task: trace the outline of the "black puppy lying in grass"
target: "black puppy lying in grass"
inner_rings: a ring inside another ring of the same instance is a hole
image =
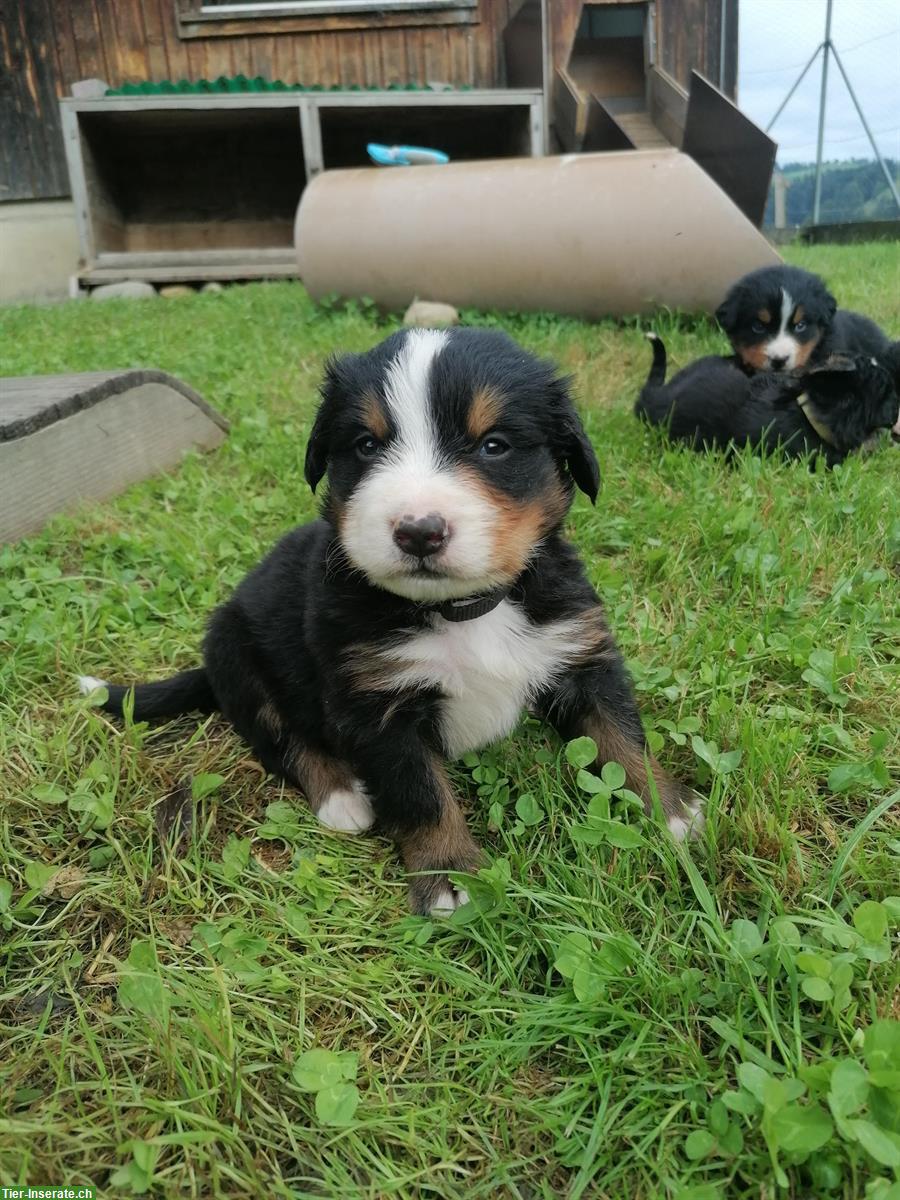
[[[694,449],[716,448],[728,451],[747,446],[764,453],[780,451],[789,458],[821,454],[830,467],[842,461],[848,453],[873,444],[882,430],[890,429],[895,440],[900,440],[900,400],[894,383],[900,372],[900,343],[892,344],[883,363],[868,355],[833,355],[823,363],[793,371],[762,371],[749,375],[731,358],[716,356],[704,357],[683,369],[666,384],[666,347],[656,334],[648,334],[653,350],[652,368],[635,406],[636,415],[654,425],[664,426],[671,438],[688,443]]]

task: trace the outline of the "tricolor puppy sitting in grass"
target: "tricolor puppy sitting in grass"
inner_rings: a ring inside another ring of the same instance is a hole
[[[289,533],[212,616],[204,645],[204,666],[134,688],[134,718],[142,720],[220,709],[268,770],[302,790],[323,825],[348,832],[371,829],[396,839],[410,873],[411,907],[418,913],[451,910],[466,900],[447,875],[477,869],[480,856],[442,762],[507,735],[527,705],[567,737],[590,735],[602,761],[616,760],[649,810],[656,795],[672,832],[680,837],[699,821],[696,794],[664,772],[647,750],[633,691],[596,595],[562,529],[576,485],[594,501],[599,487],[598,463],[571,400],[565,380],[502,333],[463,330],[399,332],[365,354],[347,355],[329,364],[306,454],[305,476],[313,490],[327,472],[328,488],[320,519]],[[107,711],[121,713],[128,689],[84,677],[81,688],[108,686]]]

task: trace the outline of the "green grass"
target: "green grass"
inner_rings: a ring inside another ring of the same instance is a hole
[[[8,309],[1,313],[2,375],[154,365],[181,375],[233,421],[226,446],[0,551],[0,927],[3,931],[0,1182],[95,1183],[101,1195],[487,1198],[629,1200],[789,1197],[898,1197],[900,1062],[895,942],[898,921],[897,662],[898,454],[889,447],[829,473],[748,458],[727,470],[720,460],[668,448],[629,413],[649,358],[639,327],[532,317],[499,321],[526,345],[571,370],[605,479],[597,509],[579,501],[569,523],[630,664],[659,757],[710,796],[706,836],[685,852],[646,822],[637,849],[594,845],[576,770],[549,732],[534,723],[454,774],[492,864],[474,887],[478,907],[445,925],[407,916],[403,875],[390,845],[321,832],[298,796],[268,780],[220,720],[122,729],[75,695],[74,674],[153,678],[195,661],[206,614],[285,529],[315,512],[301,469],[322,361],[331,351],[366,348],[394,327],[363,311],[317,311],[298,285],[254,285],[180,301]],[[845,305],[864,309],[898,335],[895,245],[791,249],[790,259],[825,273]],[[723,344],[705,321],[660,319],[675,366]],[[178,808],[194,788],[194,823],[180,853],[159,834],[155,816]],[[314,1047],[340,1056],[299,1057]]]

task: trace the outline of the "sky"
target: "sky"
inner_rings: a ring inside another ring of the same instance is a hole
[[[746,114],[765,129],[815,49],[824,38],[826,0],[739,0],[739,105]],[[832,38],[882,155],[900,160],[900,0],[833,0]],[[778,163],[815,161],[822,58],[821,53],[769,133],[779,144]],[[823,159],[873,158],[872,150],[834,58],[830,56]]]

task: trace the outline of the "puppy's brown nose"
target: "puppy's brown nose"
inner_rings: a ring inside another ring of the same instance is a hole
[[[424,558],[438,553],[446,544],[449,539],[449,529],[445,520],[439,514],[433,513],[421,518],[415,518],[410,515],[404,516],[396,525],[393,532],[393,537],[396,544],[403,552],[419,558]]]

